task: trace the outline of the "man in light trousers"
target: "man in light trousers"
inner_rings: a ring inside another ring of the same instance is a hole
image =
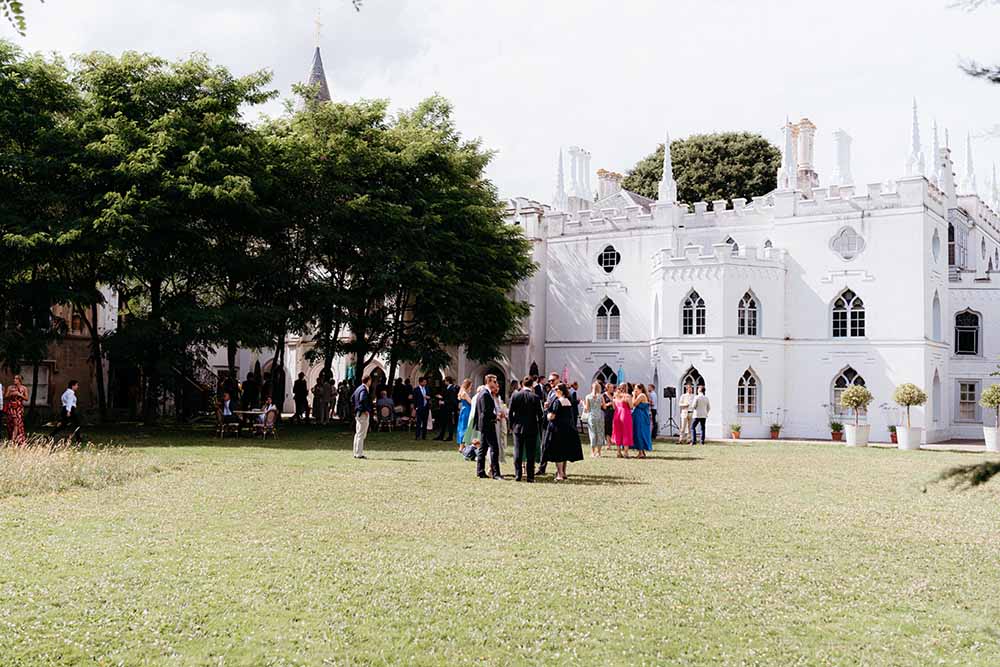
[[[352,395],[352,405],[354,409],[356,424],[356,430],[354,438],[354,449],[353,454],[355,459],[365,459],[364,449],[365,441],[368,431],[372,405],[370,390],[371,380],[370,376],[364,376],[361,383]]]
[[[680,415],[680,424],[678,438],[679,444],[689,444],[691,436],[692,410],[692,406],[695,397],[693,391],[692,385],[688,384],[684,386],[684,391],[680,398],[678,403]]]

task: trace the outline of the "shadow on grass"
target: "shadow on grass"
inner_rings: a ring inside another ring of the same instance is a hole
[[[607,475],[573,474],[571,470],[566,481],[556,482],[554,477],[535,477],[535,483],[545,483],[573,485],[596,486],[644,486],[651,483],[642,481]]]

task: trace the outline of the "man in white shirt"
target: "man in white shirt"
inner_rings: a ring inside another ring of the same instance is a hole
[[[69,426],[73,427],[72,439],[78,443],[83,442],[83,437],[81,432],[82,424],[78,413],[77,400],[77,391],[80,384],[75,380],[70,380],[65,391],[61,397],[61,407],[60,418],[55,428],[50,435],[55,441],[58,432],[63,428]]]
[[[690,444],[692,416],[691,408],[695,398],[691,384],[686,384],[678,403],[680,415],[679,440],[679,444]]]
[[[700,426],[701,432],[701,444],[705,445],[705,427],[707,418],[710,411],[710,405],[709,400],[705,394],[705,388],[699,385],[697,394],[692,405],[693,419],[691,427],[692,441],[692,445],[697,444],[697,431]]]

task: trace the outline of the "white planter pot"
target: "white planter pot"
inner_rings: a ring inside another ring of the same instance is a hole
[[[903,450],[919,450],[923,432],[923,427],[915,427],[897,426],[897,439],[898,449]]]
[[[1000,452],[1000,430],[996,427],[988,427],[984,426],[984,432],[986,451],[993,452]]]
[[[846,446],[851,447],[867,447],[869,439],[870,425],[866,424],[861,425],[845,424],[846,436]]]

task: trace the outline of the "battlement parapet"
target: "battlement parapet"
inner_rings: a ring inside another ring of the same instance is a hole
[[[653,271],[670,271],[688,269],[695,267],[755,267],[779,270],[784,271],[787,250],[776,248],[758,248],[754,246],[746,246],[737,254],[733,254],[733,246],[727,243],[712,244],[712,253],[704,254],[702,246],[689,245],[681,249],[665,248],[653,253]]]

